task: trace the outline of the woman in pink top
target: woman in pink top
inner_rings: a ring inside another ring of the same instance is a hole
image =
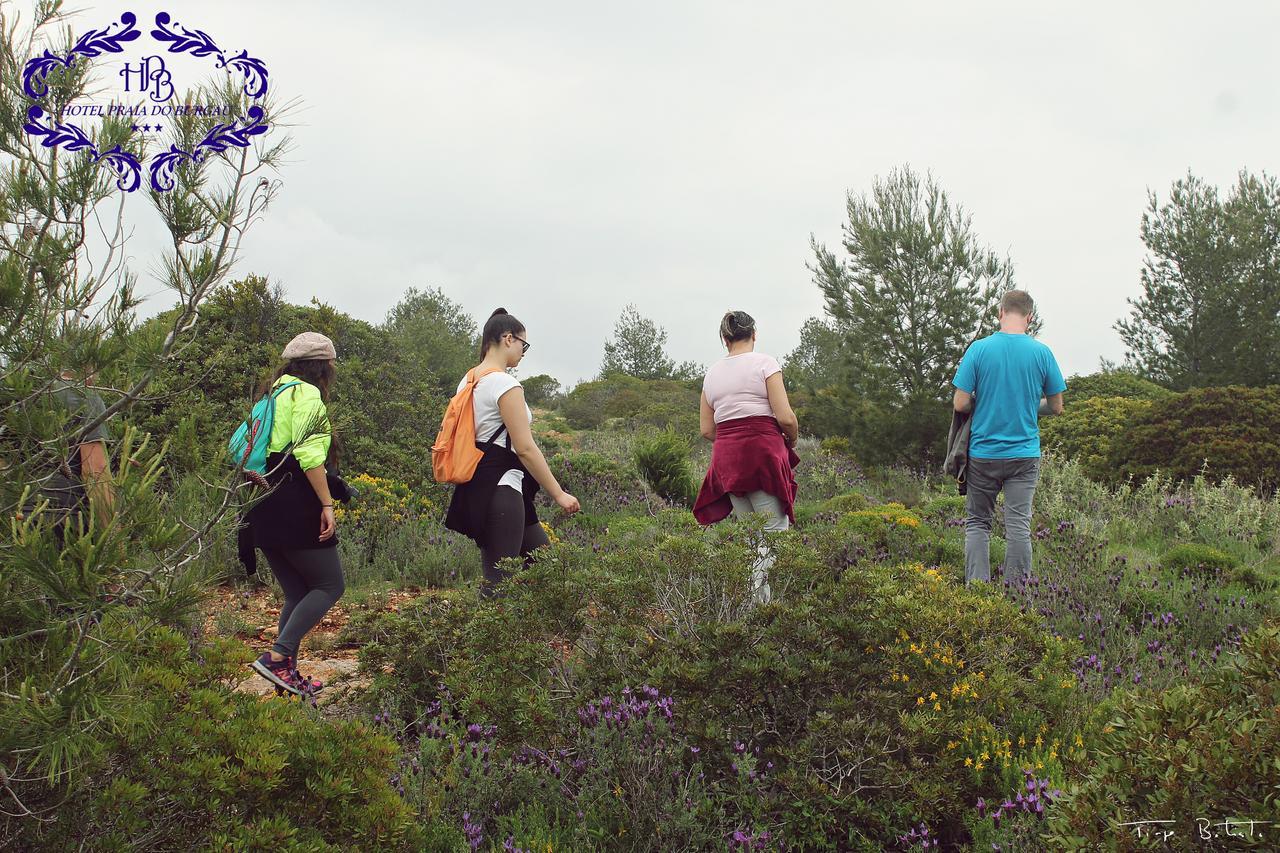
[[[709,368],[705,377],[700,407],[701,434],[713,442],[711,463],[694,506],[694,515],[703,525],[718,522],[731,513],[740,518],[757,512],[765,516],[765,531],[786,530],[794,520],[793,508],[796,491],[793,469],[798,460],[793,448],[798,436],[798,422],[787,397],[780,366],[772,356],[755,352],[756,331],[754,318],[742,311],[729,311],[721,321],[720,334],[729,354]],[[754,598],[763,604],[771,598],[767,575],[774,557],[762,543],[761,556],[753,571]]]

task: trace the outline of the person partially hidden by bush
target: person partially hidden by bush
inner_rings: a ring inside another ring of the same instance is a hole
[[[705,377],[700,406],[701,435],[713,441],[711,463],[692,510],[696,519],[705,526],[719,521],[732,513],[739,518],[758,513],[765,516],[765,531],[786,531],[795,520],[794,505],[797,488],[793,470],[799,459],[793,448],[798,438],[798,421],[788,401],[780,365],[774,357],[755,351],[756,321],[743,311],[726,312],[720,326],[720,338],[729,353],[709,368]],[[753,569],[754,599],[764,604],[772,598],[767,575],[774,558],[766,545],[760,544],[760,557]]]
[[[92,515],[102,523],[109,521],[114,510],[115,497],[106,447],[109,437],[105,420],[92,428],[79,442],[68,448],[58,465],[43,482],[40,492],[58,516],[52,529],[59,544],[65,542],[68,531],[79,528],[84,522],[86,504],[92,508]],[[90,369],[82,381],[75,370],[64,369],[51,389],[51,394],[61,408],[71,415],[66,432],[72,437],[77,437],[84,427],[96,420],[107,410],[102,398],[92,387],[94,373]]]

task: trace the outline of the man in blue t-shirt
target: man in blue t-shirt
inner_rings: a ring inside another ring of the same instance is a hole
[[[989,537],[997,495],[1003,490],[1005,496],[1006,562],[1010,574],[1024,578],[1031,572],[1031,506],[1039,475],[1040,451],[1038,416],[1061,414],[1066,386],[1051,349],[1026,334],[1035,307],[1027,292],[1012,289],[1003,296],[999,309],[1000,331],[974,342],[963,355],[954,379],[954,409],[959,412],[973,411],[967,469],[965,564],[966,586],[977,580],[990,581]]]

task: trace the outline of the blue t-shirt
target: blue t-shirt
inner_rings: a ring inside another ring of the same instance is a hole
[[[1039,399],[1066,391],[1066,386],[1053,354],[1046,345],[1027,335],[998,332],[974,342],[964,354],[953,381],[954,386],[975,396],[968,456],[983,459],[1031,458],[1041,456],[1038,423]]]

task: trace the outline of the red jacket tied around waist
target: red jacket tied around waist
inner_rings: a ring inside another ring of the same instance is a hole
[[[789,519],[794,523],[793,505],[797,491],[794,469],[800,457],[788,446],[777,420],[770,416],[753,416],[725,421],[717,424],[710,465],[694,505],[693,512],[698,523],[706,525],[720,521],[732,512],[731,494],[743,494],[760,490],[778,498],[785,507]]]

